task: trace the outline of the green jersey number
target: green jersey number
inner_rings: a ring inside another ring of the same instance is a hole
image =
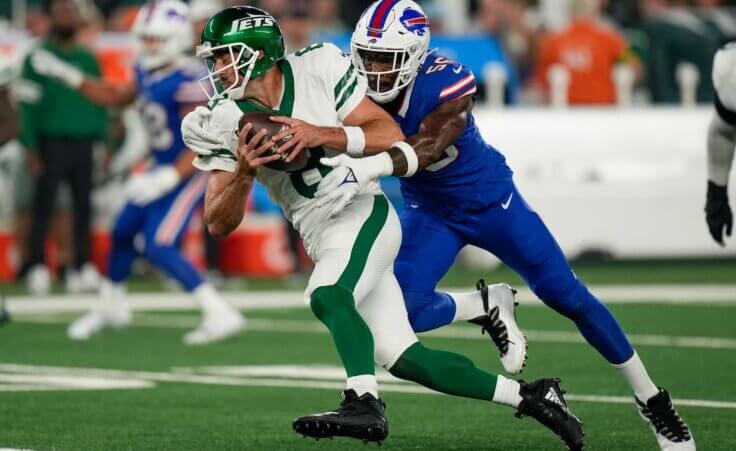
[[[325,152],[323,148],[322,147],[309,149],[310,156],[305,167],[300,171],[291,173],[290,178],[294,189],[302,196],[306,198],[312,199],[318,188],[320,182],[333,168],[321,164],[319,160],[325,156]]]

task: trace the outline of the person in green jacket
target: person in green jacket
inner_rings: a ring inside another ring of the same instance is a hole
[[[74,269],[78,270],[85,289],[94,289],[98,279],[97,273],[90,261],[91,199],[93,166],[93,144],[104,139],[107,122],[106,111],[57,80],[40,75],[33,70],[30,60],[32,49],[22,66],[21,126],[20,141],[26,150],[28,167],[35,180],[32,215],[27,281],[29,289],[35,295],[48,293],[50,277],[45,265],[44,238],[48,230],[60,184],[64,179],[70,187],[74,206],[74,230],[73,234],[75,251]],[[92,51],[76,44],[75,35],[83,23],[78,2],[74,0],[48,0],[45,6],[51,22],[50,35],[37,45],[94,78],[101,75],[99,65]]]

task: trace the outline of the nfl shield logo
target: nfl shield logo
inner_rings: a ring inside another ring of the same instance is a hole
[[[407,30],[423,37],[428,28],[430,23],[428,18],[418,11],[407,7],[400,18],[400,21]]]

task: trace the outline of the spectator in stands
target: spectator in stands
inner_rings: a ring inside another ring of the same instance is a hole
[[[313,25],[311,20],[308,0],[291,0],[289,4],[288,8],[277,18],[282,29],[288,52],[293,52],[305,47],[313,42],[310,41]]]
[[[682,63],[692,63],[699,71],[700,75],[697,87],[697,102],[711,102],[713,98],[713,88],[711,79],[712,59],[719,46],[719,34],[691,11],[685,8],[685,3],[672,0],[642,0],[642,13],[645,18],[644,29],[649,39],[646,68],[647,76],[647,84],[653,101],[657,103],[677,103],[680,99],[680,91],[677,79],[677,68]]]
[[[311,0],[311,16],[315,32],[334,35],[341,34],[348,32],[349,30],[339,17],[339,9],[340,5],[338,0]]]
[[[601,16],[603,0],[572,0],[573,19],[569,26],[559,32],[545,36],[541,42],[536,68],[535,81],[548,93],[549,89],[548,72],[553,65],[562,65],[569,71],[570,79],[568,98],[570,104],[612,104],[617,100],[613,78],[613,69],[619,62],[628,62],[636,64],[636,59],[630,51],[624,37],[609,24],[602,21]]]
[[[45,264],[44,239],[48,230],[61,180],[68,180],[74,202],[74,226],[75,268],[79,271],[84,287],[93,289],[98,280],[97,272],[90,262],[91,195],[93,166],[92,149],[94,143],[104,138],[106,126],[106,112],[85,99],[79,94],[56,81],[39,75],[32,70],[29,55],[23,63],[22,77],[26,92],[21,103],[22,126],[21,141],[26,150],[29,169],[36,179],[33,206],[29,261],[31,266],[27,278],[29,289],[36,294],[48,293],[50,276]],[[74,0],[49,0],[45,6],[51,22],[50,34],[38,46],[88,74],[99,78],[100,70],[97,60],[90,50],[77,44],[75,37],[82,24],[78,2]]]

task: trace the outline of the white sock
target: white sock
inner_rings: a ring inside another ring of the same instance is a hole
[[[456,308],[455,316],[453,322],[464,321],[468,321],[488,313],[484,311],[480,291],[476,291],[469,293],[461,293],[457,294],[453,293],[446,293],[455,300]]]
[[[365,375],[347,377],[346,389],[353,389],[359,397],[366,393],[370,393],[376,398],[378,398],[378,385],[375,375]]]
[[[659,390],[650,378],[644,366],[637,353],[635,351],[633,355],[627,362],[613,365],[627,381],[633,390],[636,396],[640,401],[645,402],[652,397],[658,394]]]
[[[115,283],[106,278],[100,285],[100,296],[104,304],[105,305],[114,308],[127,308],[126,296],[127,292],[126,286],[121,283]]]
[[[493,396],[493,402],[510,406],[516,408],[522,402],[522,398],[519,393],[520,391],[520,385],[517,381],[506,378],[501,375],[497,375],[497,384]]]
[[[216,314],[231,310],[232,308],[222,299],[213,286],[208,283],[203,283],[192,292],[198,302],[204,314]]]

